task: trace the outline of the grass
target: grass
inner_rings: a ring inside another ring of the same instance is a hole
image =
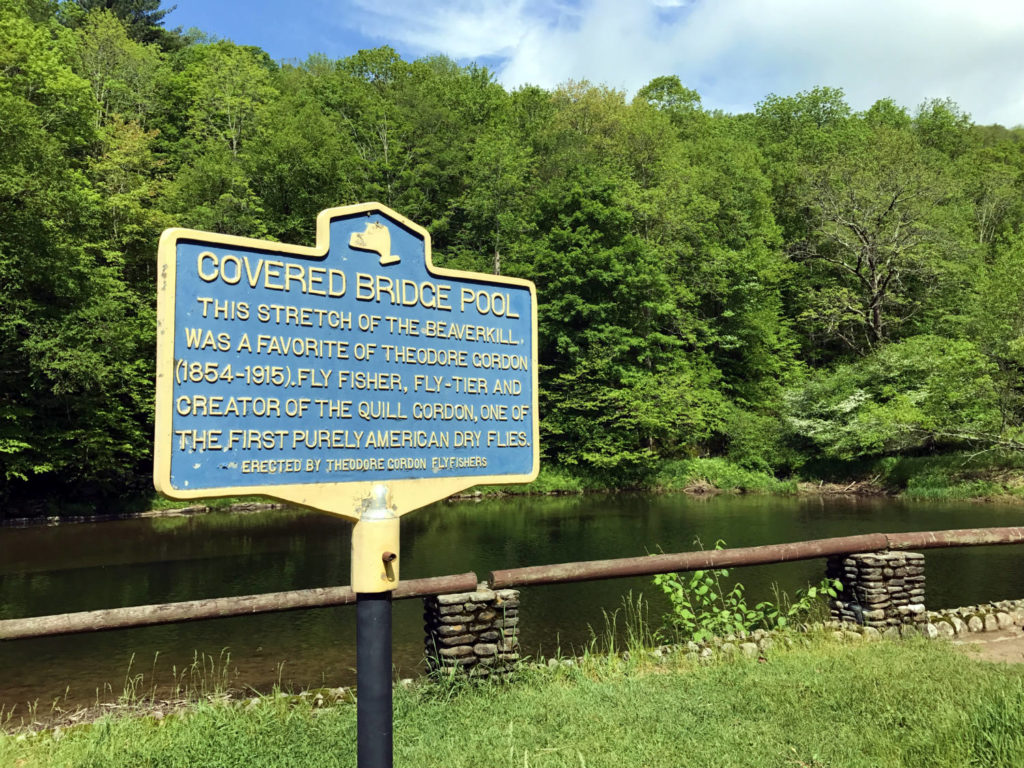
[[[908,499],[951,500],[986,498],[1024,499],[1024,453],[1009,451],[987,451],[979,453],[959,452],[933,456],[890,457],[845,462],[835,461],[812,462],[803,468],[801,480],[847,484],[853,481],[870,481]],[[696,458],[660,461],[643,476],[633,480],[604,476],[591,471],[545,464],[533,484],[482,486],[470,489],[465,493],[487,496],[541,494],[571,494],[623,490],[678,491],[697,488],[726,492],[788,495],[798,493],[797,478],[780,479],[767,472],[744,468],[724,458]],[[214,509],[226,507],[233,503],[266,501],[253,497],[197,501]],[[171,509],[188,504],[154,497],[150,509]]]
[[[623,596],[621,608],[611,611],[603,610],[603,628],[599,631],[590,626],[591,639],[586,656],[613,658],[623,651],[631,655],[639,654],[657,645],[659,630],[654,629],[650,619],[650,605],[641,593],[634,594],[631,590],[627,595]]]
[[[629,658],[589,656],[573,666],[527,670],[512,684],[448,686],[422,685],[395,693],[395,765],[400,766],[471,768],[498,766],[595,768],[713,766],[886,768],[890,766],[1016,766],[1024,763],[1024,673],[1018,668],[977,663],[945,644],[921,642],[850,644],[823,642],[769,653],[765,662],[740,658],[702,666],[674,656],[660,665],[643,653]],[[204,766],[301,766],[309,768],[355,764],[356,709],[347,703],[319,709],[311,699],[278,695],[243,702],[207,701],[168,717],[108,717],[89,725],[54,731],[0,735],[0,765],[33,768],[50,765],[89,768]]]
[[[697,486],[707,485],[719,490],[729,492],[752,493],[790,494],[797,492],[797,484],[795,480],[781,480],[765,472],[747,469],[721,458],[703,458],[662,462],[653,478],[652,485],[655,489],[668,491],[683,490]]]
[[[481,495],[507,495],[602,492],[622,490],[675,491],[697,488],[738,493],[757,493],[790,494],[797,492],[797,482],[793,480],[780,480],[765,472],[747,469],[721,458],[699,458],[695,459],[659,461],[644,474],[630,478],[602,476],[592,472],[549,465],[543,466],[536,481],[523,485],[483,486],[471,489],[468,493],[479,491]]]
[[[816,462],[805,466],[802,471],[803,479],[814,482],[821,481],[844,484],[854,481],[867,481],[905,499],[941,501],[950,501],[974,499],[992,499],[1015,501],[1024,500],[1024,453],[1009,451],[983,451],[979,452],[956,452],[939,455],[895,457],[845,462]]]
[[[596,478],[564,468],[552,465],[543,465],[536,480],[527,484],[478,486],[466,490],[465,494],[478,494],[485,496],[543,494],[575,494],[598,490],[609,490],[610,486],[599,482]]]

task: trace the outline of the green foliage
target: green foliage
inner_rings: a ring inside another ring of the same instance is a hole
[[[825,87],[764,98],[754,114],[734,116],[703,109],[700,96],[672,73],[653,78],[629,103],[620,91],[584,82],[506,92],[485,67],[460,65],[441,55],[407,62],[389,47],[278,65],[263,50],[162,28],[169,9],[156,0],[9,0],[0,5],[0,349],[0,499],[73,493],[91,499],[148,483],[153,380],[155,245],[163,227],[181,226],[308,245],[317,211],[341,204],[377,199],[428,228],[439,265],[533,279],[538,288],[541,447],[545,464],[557,467],[548,488],[711,485],[746,490],[791,490],[778,476],[818,462],[975,447],[1024,448],[1024,343],[1021,338],[1024,133],[999,126],[978,127],[950,100],[927,101],[913,113],[883,97],[864,113],[853,113],[840,89]]]
[[[797,482],[790,480],[780,480],[768,473],[750,469],[721,458],[671,460],[662,462],[651,476],[649,482],[652,487],[665,490],[685,490],[689,488],[707,488],[740,493],[795,493]]]
[[[0,286],[5,308],[0,324],[0,441],[3,446],[1,496],[5,495],[12,479],[26,481],[53,475],[66,481],[121,482],[135,474],[139,448],[148,441],[152,385],[149,376],[152,343],[153,308],[127,284],[122,255],[98,225],[104,203],[89,179],[89,148],[97,142],[98,106],[92,99],[89,84],[72,70],[75,37],[53,21],[33,22],[13,3],[0,8],[0,71],[7,73],[0,83],[0,100],[6,116],[0,131],[0,217],[6,222],[0,233]]]
[[[177,47],[176,33],[163,29],[164,18],[175,7],[160,8],[162,0],[62,0],[60,11],[65,23],[75,24],[80,18],[80,12],[109,12],[119,19],[132,39],[144,43],[153,43],[158,42],[168,47]]]
[[[790,435],[776,409],[759,411],[733,408],[728,413],[724,431],[728,438],[726,457],[730,463],[751,471],[771,476],[777,473],[790,472],[802,465],[805,459],[789,440]]]
[[[591,477],[575,472],[568,468],[555,465],[549,464],[541,466],[537,479],[531,484],[483,486],[465,492],[472,495],[478,491],[483,495],[528,494],[573,494],[582,493],[588,490],[608,490],[607,486],[602,487],[596,484],[596,478]]]
[[[883,454],[935,446],[955,447],[976,442],[985,443],[1000,432],[999,402],[993,377],[996,369],[971,342],[934,336],[917,336],[884,347],[859,361],[819,373],[788,395],[789,424],[795,436],[807,441],[823,456],[844,459]]]
[[[955,102],[948,98],[942,99],[934,98],[924,101],[918,108],[913,121],[913,128],[923,144],[952,158],[958,157],[967,150],[971,142],[971,120],[969,115],[963,112]]]
[[[714,637],[741,636],[756,629],[774,630],[786,628],[806,617],[815,607],[818,601],[826,597],[836,597],[841,586],[838,580],[825,579],[818,585],[797,591],[793,602],[778,596],[778,602],[762,601],[750,606],[745,595],[745,586],[738,581],[729,587],[721,582],[729,576],[729,569],[698,570],[685,574],[677,573],[659,574],[653,577],[653,582],[668,597],[672,610],[664,619],[667,629],[674,637],[699,642],[707,641]],[[716,551],[723,549],[726,545],[720,539],[715,546]]]
[[[961,452],[938,456],[891,458],[883,462],[877,462],[875,474],[881,477],[887,485],[902,490],[903,497],[922,500],[949,500],[1020,496],[1024,490],[1018,479],[1024,469],[1024,456],[1020,452],[995,449],[982,451]]]
[[[849,460],[817,459],[808,462],[800,468],[800,476],[806,481],[835,483],[844,486],[865,480],[875,487],[908,499],[930,500],[985,499],[1018,497],[1024,494],[1021,478],[1024,473],[1024,454],[1016,449],[995,448],[969,449],[931,454],[876,457]]]
[[[909,131],[852,122],[843,138],[840,155],[826,166],[809,169],[812,180],[803,197],[812,227],[806,239],[791,244],[792,255],[806,266],[812,292],[800,317],[822,336],[839,340],[846,349],[863,354],[899,337],[925,301],[924,292],[932,292],[942,276],[945,252],[954,250],[950,229],[956,226],[956,217],[949,213],[953,188],[931,156],[919,146]]]

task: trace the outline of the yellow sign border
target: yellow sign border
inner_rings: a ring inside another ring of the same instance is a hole
[[[382,484],[388,489],[387,505],[394,515],[401,515],[476,485],[526,483],[536,480],[539,470],[538,432],[539,428],[537,352],[538,344],[537,301],[535,284],[523,279],[433,267],[430,235],[427,230],[382,204],[371,202],[325,209],[316,216],[316,246],[308,247],[182,228],[167,228],[160,237],[158,255],[156,398],[155,419],[154,485],[157,491],[171,498],[182,500],[226,496],[262,495],[356,520],[370,503],[372,487]],[[531,351],[533,463],[531,472],[524,475],[498,475],[463,477],[423,478],[370,482],[363,481],[234,487],[190,490],[172,488],[170,477],[171,454],[173,443],[172,425],[176,267],[176,251],[179,240],[197,240],[224,246],[260,249],[309,258],[326,258],[329,252],[330,224],[335,219],[362,213],[379,213],[398,222],[423,237],[425,245],[425,263],[428,273],[436,277],[458,278],[529,289],[531,295],[532,311],[531,323],[532,345]]]

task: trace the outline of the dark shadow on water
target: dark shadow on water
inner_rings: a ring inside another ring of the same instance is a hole
[[[717,496],[706,500],[677,495],[626,494],[560,497],[525,497],[437,504],[406,516],[402,521],[403,577],[412,578],[475,571],[481,579],[497,568],[631,556],[711,547],[719,538],[736,547],[852,534],[1021,524],[1024,507],[959,503],[904,503],[886,499],[850,499]],[[349,581],[350,523],[328,515],[292,510],[248,514],[133,520],[57,527],[0,530],[0,618],[4,618],[343,584]],[[53,638],[0,643],[0,707],[38,700],[41,708],[67,694],[67,704],[89,704],[120,695],[127,679],[142,674],[146,685],[170,685],[199,657],[223,662],[216,670],[232,684],[264,691],[277,684],[293,688],[354,683],[354,609],[341,607]],[[617,609],[628,592],[645,594],[655,618],[667,607],[648,579],[626,579],[525,589],[522,593],[523,650],[532,654],[587,646],[591,627],[604,627],[604,612]],[[1024,596],[1024,563],[1020,546],[928,552],[928,605],[934,608]],[[422,607],[418,599],[395,602],[394,632],[395,662],[401,677],[419,674],[423,654]],[[823,578],[823,563],[810,561],[734,571],[753,599],[770,598],[772,581],[788,592]]]

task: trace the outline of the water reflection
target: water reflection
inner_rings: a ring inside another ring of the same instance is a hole
[[[410,578],[474,571],[483,579],[492,568],[633,556],[660,551],[684,551],[722,539],[734,547],[860,533],[1021,524],[1024,509],[1015,506],[905,503],[884,499],[802,499],[720,496],[712,499],[639,495],[507,499],[439,504],[406,516],[402,521],[403,577]],[[326,515],[299,510],[248,514],[139,520],[47,528],[0,530],[0,618],[344,584],[349,580],[350,523]],[[74,701],[91,702],[105,691],[121,692],[127,674],[155,672],[165,682],[191,665],[196,652],[218,660],[229,652],[236,682],[263,690],[276,683],[294,687],[354,681],[354,609],[342,607],[63,637],[0,643],[0,706],[37,699],[43,704],[66,694]],[[625,592],[642,592],[651,599],[655,615],[665,606],[646,578],[531,588],[523,593],[523,643],[529,654],[581,647],[590,639],[589,626],[603,627],[603,611],[618,608]],[[1024,575],[1018,546],[938,551],[928,553],[928,604],[935,607],[1024,596]],[[813,561],[737,571],[753,600],[769,596],[772,581],[788,591],[822,578],[822,563]],[[402,676],[417,674],[422,656],[421,603],[412,599],[395,603],[395,661]]]

